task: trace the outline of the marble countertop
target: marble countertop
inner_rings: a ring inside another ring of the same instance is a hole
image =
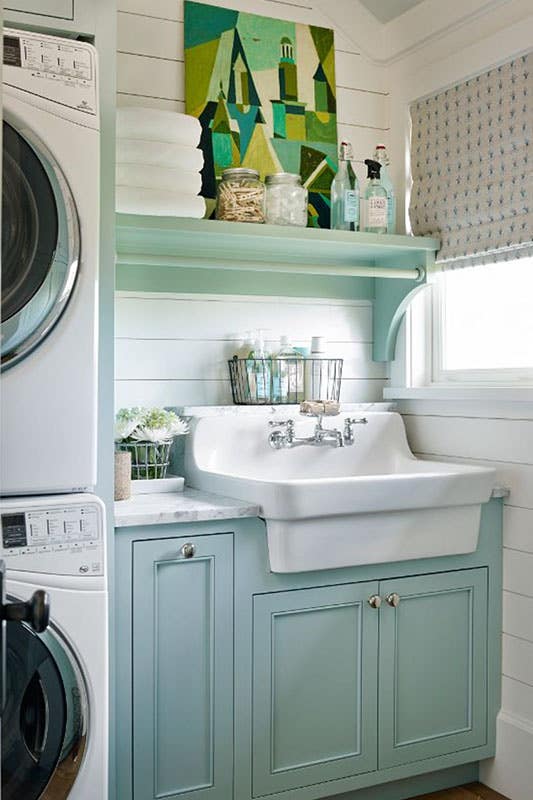
[[[257,517],[260,510],[258,506],[239,500],[197,490],[186,487],[183,492],[172,492],[134,495],[128,500],[116,501],[114,505],[115,519],[115,527],[121,527],[215,520],[232,519],[246,517]]]

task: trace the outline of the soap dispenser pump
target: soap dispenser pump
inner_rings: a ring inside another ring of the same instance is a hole
[[[388,203],[387,192],[380,181],[381,164],[375,160],[369,159],[365,159],[365,164],[367,167],[367,186],[365,192],[365,231],[372,233],[387,233],[388,209]]]

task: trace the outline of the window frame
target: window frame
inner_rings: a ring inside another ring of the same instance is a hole
[[[511,368],[453,369],[445,369],[443,365],[444,355],[443,341],[444,337],[446,305],[443,283],[435,274],[430,282],[431,286],[427,312],[431,318],[428,327],[431,332],[430,339],[427,344],[430,349],[430,354],[427,358],[431,365],[426,386],[435,388],[448,386],[511,387],[533,387],[533,368]],[[409,348],[412,352],[412,340]]]

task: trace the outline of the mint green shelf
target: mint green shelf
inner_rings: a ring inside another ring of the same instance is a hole
[[[372,299],[374,303],[374,360],[387,361],[393,358],[397,331],[405,310],[413,295],[425,286],[427,269],[433,264],[439,243],[436,239],[398,235],[385,235],[191,219],[117,214],[117,250],[118,288],[141,289],[144,280],[148,290],[172,290],[215,292],[221,290],[221,275],[227,292],[230,286],[232,293],[283,293],[288,286],[290,295],[295,293],[316,295]],[[168,280],[168,270],[179,272],[179,283]],[[186,271],[194,272],[195,280],[186,275]]]

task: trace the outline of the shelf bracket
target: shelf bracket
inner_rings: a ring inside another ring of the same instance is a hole
[[[405,312],[415,296],[422,290],[427,287],[427,270],[431,263],[418,266],[419,276],[418,280],[394,281],[375,278],[375,292],[373,308],[373,361],[388,362],[394,360],[398,332]],[[428,257],[427,261],[432,263],[432,258]]]

